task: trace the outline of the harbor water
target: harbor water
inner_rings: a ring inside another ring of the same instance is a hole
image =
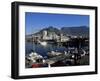
[[[67,48],[63,46],[59,46],[55,44],[48,44],[45,46],[43,46],[39,44],[35,44],[31,42],[26,42],[25,46],[26,44],[25,48],[26,56],[32,52],[30,51],[35,51],[36,52],[44,57],[47,57],[47,53],[51,51],[63,52],[62,53],[65,51],[69,51],[68,50]]]

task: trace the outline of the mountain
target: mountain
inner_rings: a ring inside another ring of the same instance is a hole
[[[54,33],[58,35],[60,35],[62,33],[65,35],[80,36],[84,36],[88,37],[89,35],[89,27],[85,26],[81,26],[73,27],[63,27],[60,29],[50,26],[41,30],[36,33],[32,34],[35,35],[42,35],[43,33],[43,31],[47,31],[49,33],[47,34],[52,33],[53,34]],[[30,37],[32,35],[31,33]],[[28,37],[29,37],[29,36],[28,35]]]
[[[63,27],[61,28],[61,32],[66,35],[70,35],[79,36],[88,36],[89,34],[89,27],[85,26],[80,26],[78,27]]]
[[[35,36],[37,34],[43,34],[43,31],[47,31],[49,33],[54,33],[58,35],[60,35],[60,30],[54,27],[50,26],[48,27],[43,29],[36,33],[35,32]]]

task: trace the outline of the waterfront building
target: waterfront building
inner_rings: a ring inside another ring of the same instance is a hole
[[[62,33],[60,36],[60,41],[62,42],[66,42],[70,40],[70,38],[66,36],[65,37]]]

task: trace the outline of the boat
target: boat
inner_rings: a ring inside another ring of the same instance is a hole
[[[41,41],[37,40],[39,41],[37,42],[43,46],[47,46],[47,42],[45,41]]]
[[[48,57],[52,57],[60,55],[64,54],[63,53],[55,51],[51,51],[47,53]]]
[[[42,67],[45,66],[45,59],[43,58],[44,57],[39,54],[35,52],[31,52],[27,57],[26,55],[26,63],[27,67],[33,67],[31,68],[35,67],[34,68],[38,67]]]

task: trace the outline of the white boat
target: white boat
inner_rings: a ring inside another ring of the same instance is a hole
[[[56,56],[63,54],[63,53],[55,51],[50,51],[52,52],[48,52],[47,55],[51,57]]]
[[[35,52],[31,52],[28,57],[28,59],[29,59],[34,63],[44,63],[45,61],[43,57],[44,56],[42,56]]]
[[[38,39],[38,43],[39,43],[43,46],[47,46],[47,42],[45,41],[39,41]]]

